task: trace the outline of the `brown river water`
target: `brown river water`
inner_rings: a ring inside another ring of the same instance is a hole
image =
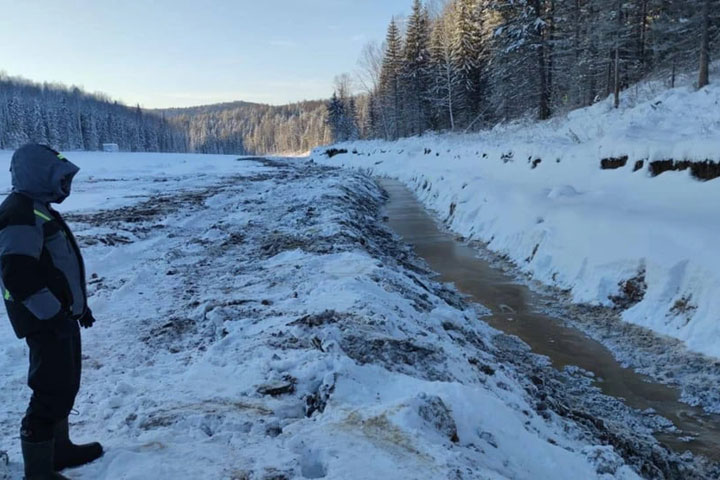
[[[621,365],[607,348],[578,330],[567,326],[560,320],[541,313],[539,296],[517,280],[480,258],[476,249],[459,241],[450,233],[445,231],[403,184],[397,181],[383,178],[377,180],[390,196],[385,213],[388,218],[388,226],[414,248],[415,252],[438,274],[438,280],[454,284],[458,290],[489,309],[493,313],[482,319],[499,330],[519,337],[530,346],[535,353],[547,356],[557,369],[573,365],[594,373],[597,385],[605,394],[621,399],[630,407],[642,410],[651,408],[674,423],[682,431],[677,434],[661,434],[656,437],[668,447],[680,452],[688,450],[720,462],[720,415],[708,415],[701,408],[692,407],[679,401],[680,393],[674,388],[656,382]],[[680,439],[687,436],[695,437],[689,442]]]

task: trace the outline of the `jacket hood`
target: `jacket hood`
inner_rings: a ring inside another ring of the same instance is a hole
[[[45,145],[29,144],[21,147],[13,154],[10,168],[12,179],[13,191],[23,194],[38,201],[49,203],[61,203],[69,196],[73,179],[80,169],[56,151]]]

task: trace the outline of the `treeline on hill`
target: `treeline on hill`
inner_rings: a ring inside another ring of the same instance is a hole
[[[78,88],[52,84],[40,84],[17,78],[0,75],[0,149],[13,149],[29,142],[48,144],[63,150],[100,150],[103,143],[117,143],[122,151],[224,153],[237,155],[302,152],[331,141],[324,101],[314,101],[282,106],[274,106],[239,102],[181,109],[144,110],[139,107],[129,107],[97,94],[89,94]]]
[[[651,75],[663,75],[673,87],[677,70],[689,71],[699,65],[698,88],[708,85],[710,52],[717,49],[720,38],[720,0],[448,0],[440,11],[431,13],[421,0],[414,0],[412,12],[407,20],[404,34],[395,18],[390,23],[383,47],[368,45],[361,58],[362,82],[368,93],[355,97],[347,94],[346,78],[340,80],[338,90],[328,105],[328,120],[334,139],[375,138],[394,139],[433,130],[471,130],[533,114],[542,121],[555,113],[589,105],[612,94],[618,107],[622,89]]]
[[[69,88],[60,85],[32,83],[26,80],[0,75],[0,149],[13,149],[29,142],[48,144],[63,150],[100,150],[102,143],[117,143],[123,151],[141,151],[184,152],[188,147],[187,136],[183,130],[173,125],[161,116],[145,112],[138,107],[132,108],[112,101],[99,95],[88,94],[76,87]]]
[[[198,107],[161,110],[170,122],[188,133],[190,151],[204,153],[240,153],[251,154],[305,152],[318,145],[328,143],[332,140],[326,120],[327,114],[324,101],[308,101],[289,105],[275,106],[242,102],[237,102]]]

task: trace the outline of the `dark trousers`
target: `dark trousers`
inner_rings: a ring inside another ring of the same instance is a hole
[[[73,320],[71,325],[63,325],[62,329],[48,329],[26,337],[30,352],[30,364],[28,378],[28,384],[33,392],[22,425],[21,435],[25,440],[38,442],[52,439],[54,426],[56,422],[65,418],[71,413],[79,389],[81,374],[81,339],[77,322]]]

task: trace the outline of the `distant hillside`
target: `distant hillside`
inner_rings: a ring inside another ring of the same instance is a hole
[[[63,150],[99,150],[102,143],[117,143],[123,151],[142,151],[185,152],[188,148],[186,131],[166,121],[161,115],[145,111],[138,107],[132,108],[100,95],[89,94],[78,88],[46,83],[40,84],[17,77],[10,77],[0,73],[0,149],[12,149],[29,142],[48,144]]]
[[[234,101],[230,102],[226,102],[188,107],[177,107],[158,109],[152,109],[152,111],[169,116],[175,116],[183,114],[196,114],[213,113],[225,110],[242,107],[247,107],[260,106],[263,104],[241,101]]]
[[[282,106],[275,106],[238,101],[227,103],[194,107],[157,110],[174,126],[187,132],[190,151],[205,153],[234,153],[243,154],[295,153],[306,152],[316,146],[332,142],[330,132],[326,124],[327,112],[325,101],[308,101]]]
[[[283,106],[273,106],[240,101],[195,107],[150,110],[127,106],[102,95],[88,93],[79,88],[47,83],[42,84],[0,74],[0,149],[12,149],[29,142],[45,143],[64,150],[99,150],[103,143],[117,143],[122,151],[160,151],[239,154],[273,154],[306,152],[319,145],[331,143],[330,132],[326,125],[327,111],[325,101],[309,101]]]

